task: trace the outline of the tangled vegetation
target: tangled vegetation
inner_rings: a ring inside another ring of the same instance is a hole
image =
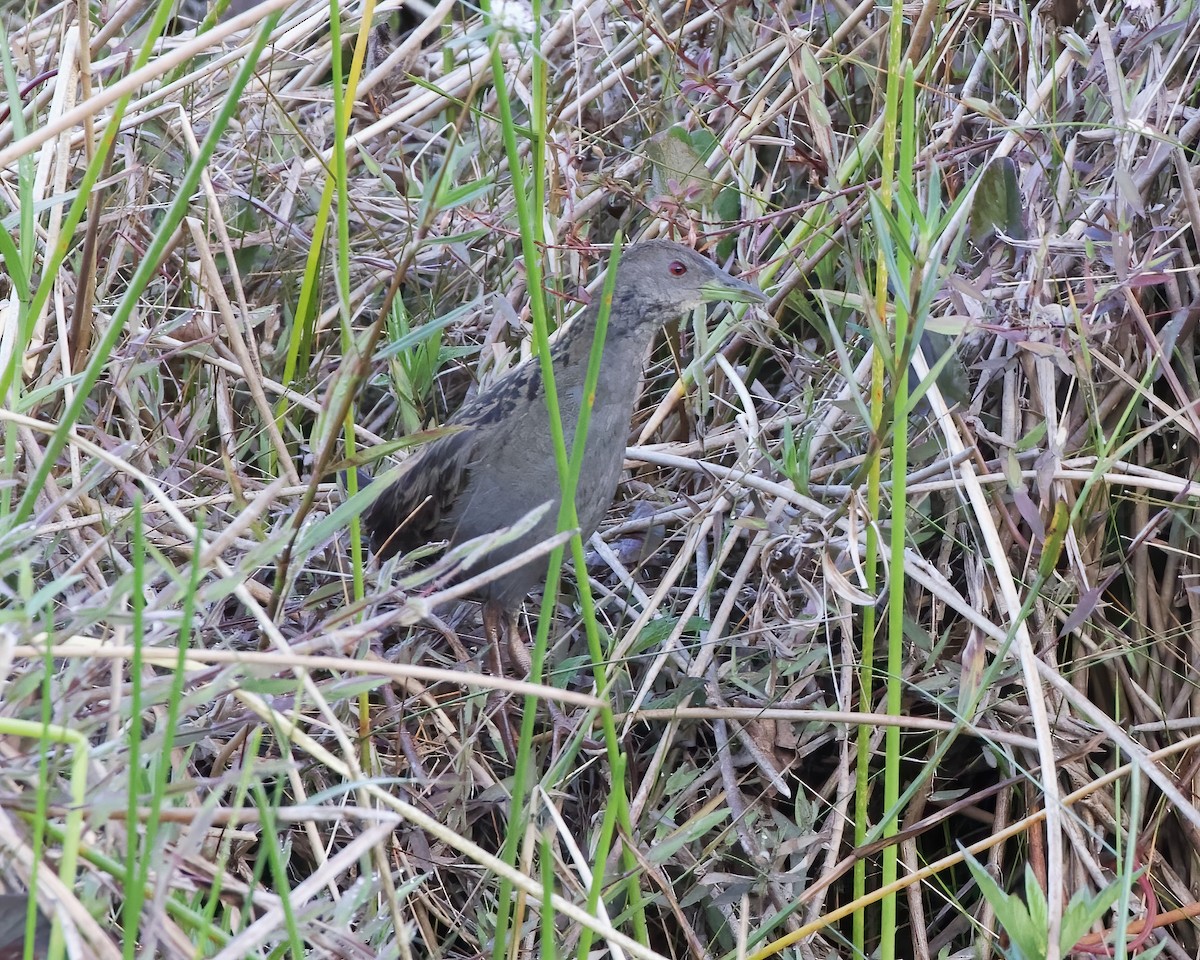
[[[1200,368],[1196,359],[1200,17],[1191,2],[900,5],[651,0],[323,3],[270,0],[254,8],[28,1],[3,6],[6,105],[0,116],[0,385],[4,467],[0,480],[0,879],[10,895],[32,890],[45,921],[33,952],[88,957],[768,957],[1047,957],[1097,955],[1196,957],[1200,878],[1200,551],[1193,480],[1200,468]],[[356,523],[370,497],[338,479],[386,469],[431,437],[471,391],[519,362],[597,291],[608,246],[616,238],[686,241],[769,293],[765,306],[717,305],[661,336],[649,356],[617,503],[546,605],[531,596],[522,619],[535,650],[531,685],[492,673],[457,555],[373,565]],[[575,735],[554,736],[547,700],[569,715]]]

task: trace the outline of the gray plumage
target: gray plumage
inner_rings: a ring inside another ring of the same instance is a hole
[[[25,955],[25,924],[29,894],[2,894],[0,898],[0,960],[22,960]],[[51,932],[51,924],[40,911],[36,911],[36,919],[33,949],[31,955],[35,958],[47,957]]]
[[[464,404],[446,425],[461,428],[420,448],[406,463],[402,473],[363,516],[373,548],[381,560],[442,539],[455,545],[511,525],[541,503],[554,504],[530,531],[487,555],[487,565],[496,565],[549,538],[555,533],[560,493],[540,367],[535,358],[518,366]],[[644,357],[655,332],[702,303],[715,300],[751,302],[765,299],[756,288],[736,279],[690,249],[667,240],[634,244],[621,253],[596,393],[576,498],[579,527],[585,539],[600,525],[616,491]],[[573,322],[550,351],[568,452],[572,446],[599,309],[599,296]],[[544,557],[497,579],[481,589],[481,600],[506,610],[514,610],[545,575]]]

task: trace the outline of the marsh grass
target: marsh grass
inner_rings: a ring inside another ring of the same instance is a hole
[[[0,874],[8,891],[31,890],[56,927],[48,949],[80,956],[690,956],[1057,956],[1119,936],[1129,955],[1196,956],[1198,666],[1194,488],[1197,460],[1197,15],[1191,5],[906,7],[683,3],[341,5],[272,2],[184,30],[168,5],[111,5],[84,24],[75,4],[3,6],[5,111],[0,121],[0,383],[4,465],[0,489]],[[357,490],[354,466],[380,473],[432,436],[471,390],[531,356],[600,284],[609,243],[667,235],[696,244],[771,294],[766,308],[714,307],[655,344],[631,432],[628,477],[598,541],[546,544],[571,559],[559,590],[525,604],[539,687],[487,675],[476,613],[461,582],[486,542],[381,571],[369,564],[355,522],[380,486]],[[496,688],[523,717],[516,757],[499,734]],[[579,719],[576,738],[552,740],[546,697]]]

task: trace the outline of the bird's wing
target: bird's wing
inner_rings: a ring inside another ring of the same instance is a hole
[[[374,503],[364,516],[373,550],[382,561],[402,552],[407,552],[435,541],[449,538],[454,533],[450,515],[467,488],[476,456],[478,428],[467,427],[460,431],[443,437],[424,447],[408,461],[402,473]]]
[[[536,361],[526,361],[497,380],[486,390],[479,393],[467,403],[448,421],[448,425],[491,427],[506,423],[526,405],[540,401],[542,381],[540,368]]]
[[[382,560],[433,542],[452,538],[466,503],[473,470],[481,463],[484,470],[491,452],[507,444],[510,433],[521,428],[513,420],[532,403],[544,403],[540,396],[542,380],[537,363],[523,363],[463,405],[445,424],[458,429],[421,448],[408,462],[405,469],[364,515],[374,553]]]

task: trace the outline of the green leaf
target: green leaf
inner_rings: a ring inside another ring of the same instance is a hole
[[[1065,955],[1115,903],[1122,891],[1122,883],[1116,882],[1091,897],[1086,890],[1081,889],[1072,897],[1063,914],[1060,938],[1061,952]]]
[[[1042,420],[1031,429],[1018,438],[1015,450],[1019,453],[1038,448],[1039,444],[1045,436],[1047,431],[1047,424],[1045,420]]]
[[[418,346],[438,334],[460,317],[476,307],[477,299],[458,307],[441,317],[418,326],[396,340],[388,344],[376,353],[376,359],[388,359]]]
[[[6,229],[0,229],[0,257],[3,261],[10,278],[12,290],[22,304],[27,302],[30,296],[29,283],[20,254],[12,238]]]
[[[994,911],[998,922],[1009,937],[1012,949],[1009,956],[1023,960],[1044,960],[1047,952],[1046,905],[1045,898],[1031,870],[1026,873],[1027,896],[1040,901],[1040,908],[1036,903],[1028,905],[1018,897],[1005,892],[982,864],[964,850],[967,864],[982,894]],[[1040,927],[1033,916],[1036,912],[1042,917]]]
[[[457,186],[447,188],[440,191],[435,204],[438,209],[444,211],[468,204],[490,192],[494,185],[495,177],[494,173],[489,173],[481,179]]]
[[[981,244],[999,231],[1016,239],[1025,239],[1025,233],[1022,216],[1022,207],[1015,162],[1010,157],[1000,157],[992,160],[983,170],[979,186],[975,193],[970,218],[970,235],[973,242]]]
[[[635,655],[659,647],[675,629],[679,619],[678,617],[664,616],[655,619],[646,624],[639,633],[630,649],[630,654]],[[683,635],[697,637],[709,627],[709,621],[700,617],[691,617],[683,628]]]
[[[651,162],[651,181],[654,195],[686,201],[690,205],[705,205],[714,198],[716,187],[705,165],[705,154],[701,153],[692,137],[684,127],[677,125],[647,140],[644,153]]]
[[[723,807],[699,818],[691,820],[665,837],[656,840],[647,853],[648,860],[657,864],[670,862],[676,853],[687,844],[699,841],[728,818],[730,814],[728,807]]]

